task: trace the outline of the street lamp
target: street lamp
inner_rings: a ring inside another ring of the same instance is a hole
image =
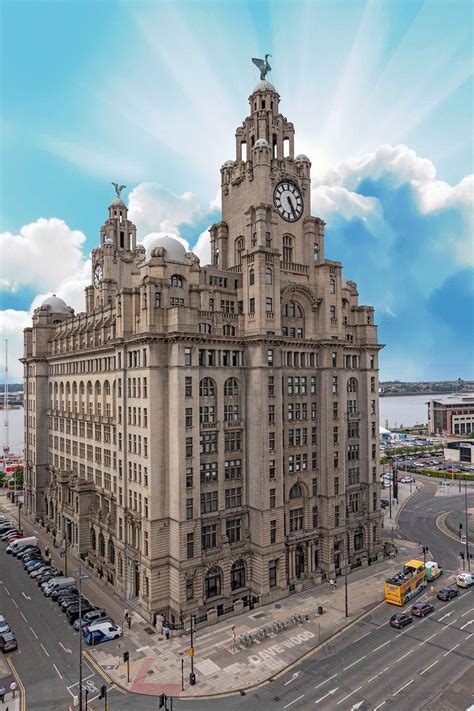
[[[79,594],[79,655],[79,711],[82,711],[82,701],[83,685],[82,680],[83,676],[82,665],[82,636],[83,638],[82,629],[82,602],[81,598],[82,590],[82,581],[91,577],[87,574],[83,574],[80,565],[79,570],[74,573],[74,578],[76,578],[78,582]]]
[[[465,504],[465,537],[466,543],[465,541],[466,551],[466,559],[468,567],[468,571],[471,571],[470,557],[469,548],[469,533],[468,510],[468,506],[467,485],[467,481],[465,478],[464,482]]]

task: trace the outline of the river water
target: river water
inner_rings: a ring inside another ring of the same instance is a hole
[[[388,428],[407,426],[427,423],[427,402],[431,396],[427,395],[415,395],[413,396],[380,397],[380,426],[386,427],[388,421]],[[10,452],[19,454],[23,452],[23,409],[11,410],[9,414],[10,446]],[[3,409],[0,413],[0,442],[2,448],[4,441],[4,414]]]

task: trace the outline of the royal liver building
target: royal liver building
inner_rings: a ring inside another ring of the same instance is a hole
[[[210,227],[212,265],[204,265],[173,238],[161,237],[146,251],[139,243],[118,185],[92,259],[92,282],[85,292],[86,312],[76,313],[55,295],[47,299],[34,313],[32,327],[25,330],[24,354],[26,449],[26,510],[85,560],[86,565],[151,620],[156,612],[177,623],[181,614],[237,611],[247,604],[265,603],[316,585],[324,579],[380,558],[382,545],[378,461],[378,344],[373,307],[359,306],[356,284],[343,278],[341,263],[325,257],[324,221],[311,215],[310,192],[311,161],[304,155],[294,155],[294,126],[280,112],[280,97],[273,85],[264,79],[256,85],[249,99],[249,115],[237,129],[235,156],[221,167],[222,221]]]

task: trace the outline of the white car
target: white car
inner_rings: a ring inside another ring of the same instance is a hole
[[[415,481],[412,477],[408,476],[404,477],[403,476],[400,480],[400,483],[412,483]]]

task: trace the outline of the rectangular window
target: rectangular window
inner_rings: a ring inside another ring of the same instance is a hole
[[[269,561],[268,567],[269,573],[269,587],[271,588],[276,587],[277,583],[277,565],[278,561],[276,560],[271,560],[273,561]]]
[[[207,492],[201,493],[200,501],[201,505],[201,514],[204,514],[214,512],[218,510],[218,491],[213,491],[211,492]]]
[[[359,460],[359,445],[357,444],[352,444],[347,446],[347,456],[349,461],[354,461]]]
[[[232,452],[241,450],[241,431],[229,431],[225,433],[224,438],[225,452]]]
[[[226,520],[226,533],[229,543],[232,544],[240,542],[241,538],[241,519],[230,519]]]
[[[340,506],[338,505],[336,505],[334,510],[335,518],[335,527],[339,527],[340,525]]]
[[[349,511],[352,513],[358,513],[359,511],[359,496],[358,492],[353,494],[349,494]]]
[[[239,507],[242,505],[242,487],[237,488],[225,489],[225,508],[227,509]]]
[[[275,422],[275,406],[273,405],[269,405],[268,408],[268,423],[270,424],[274,424]]]
[[[275,449],[275,432],[269,432],[268,435],[269,450],[272,451],[276,450]]]
[[[269,463],[269,479],[275,479],[276,475],[275,460],[270,460]]]
[[[313,528],[317,528],[319,524],[318,515],[318,509],[315,505],[312,509],[312,524]]]
[[[216,419],[215,418],[215,406],[200,406],[200,425],[206,424],[210,424],[215,423]]]
[[[254,314],[255,312],[255,298],[250,298],[249,303],[249,314]]]
[[[192,349],[190,348],[185,348],[184,351],[184,365],[188,367],[192,365]]]
[[[338,419],[338,403],[339,402],[335,401],[333,403],[333,417],[334,419]]]
[[[194,499],[190,498],[186,500],[186,520],[192,520],[194,516],[193,507],[193,500]]]
[[[218,441],[217,432],[212,432],[210,433],[201,434],[200,439],[200,450],[201,454],[217,453],[217,449]]]
[[[270,397],[274,397],[275,393],[274,382],[274,376],[269,376],[268,379],[268,396]]]
[[[339,495],[339,478],[337,477],[335,477],[334,482],[334,495]]]
[[[277,524],[276,520],[271,520],[270,523],[270,544],[274,544],[276,541],[276,524]]]
[[[193,486],[193,468],[186,468],[186,488],[192,488]]]
[[[337,394],[338,390],[338,380],[337,376],[333,376],[332,379],[332,392],[333,394]]]
[[[209,462],[205,463],[200,463],[200,479],[201,483],[207,483],[214,482],[218,480],[218,466],[217,462]]]
[[[318,480],[317,478],[313,478],[312,481],[312,496],[317,496],[318,494]]]
[[[332,352],[332,367],[335,368],[337,367],[337,352]]]
[[[276,489],[273,488],[269,490],[269,507],[270,509],[274,509],[276,505]]]
[[[192,396],[192,377],[186,376],[185,379],[185,397],[187,398],[191,398]]]
[[[225,460],[225,480],[238,479],[242,479],[242,471],[241,462],[240,458],[235,460]]]
[[[269,313],[273,312],[273,299],[270,297],[266,297],[266,312]]]
[[[333,442],[334,444],[338,444],[338,427],[336,426],[334,427],[333,428]]]
[[[186,600],[189,601],[193,600],[194,595],[193,584],[194,583],[193,578],[187,578],[186,581]]]
[[[192,428],[193,424],[193,415],[192,408],[186,408],[185,411],[185,424],[186,428]]]
[[[187,559],[190,559],[194,557],[194,535],[193,533],[189,533],[187,534],[186,545],[186,551]]]
[[[273,366],[274,362],[274,353],[273,349],[268,349],[267,352],[267,365],[272,366]]]
[[[217,524],[213,524],[202,527],[201,536],[202,549],[207,550],[212,549],[217,547]]]
[[[349,421],[348,424],[347,430],[348,430],[347,434],[348,438],[358,438],[359,436],[359,422],[355,421],[356,422]]]
[[[239,417],[239,404],[233,404],[231,405],[224,405],[224,418],[225,422],[238,422],[240,418]]]
[[[333,465],[335,469],[337,469],[339,465],[338,452],[336,451],[334,451],[333,456]]]
[[[352,467],[348,469],[348,485],[354,485],[359,483],[360,477],[360,472],[359,467]]]
[[[296,531],[303,530],[303,521],[304,517],[303,515],[304,511],[302,507],[297,509],[291,509],[289,513],[290,533]]]

